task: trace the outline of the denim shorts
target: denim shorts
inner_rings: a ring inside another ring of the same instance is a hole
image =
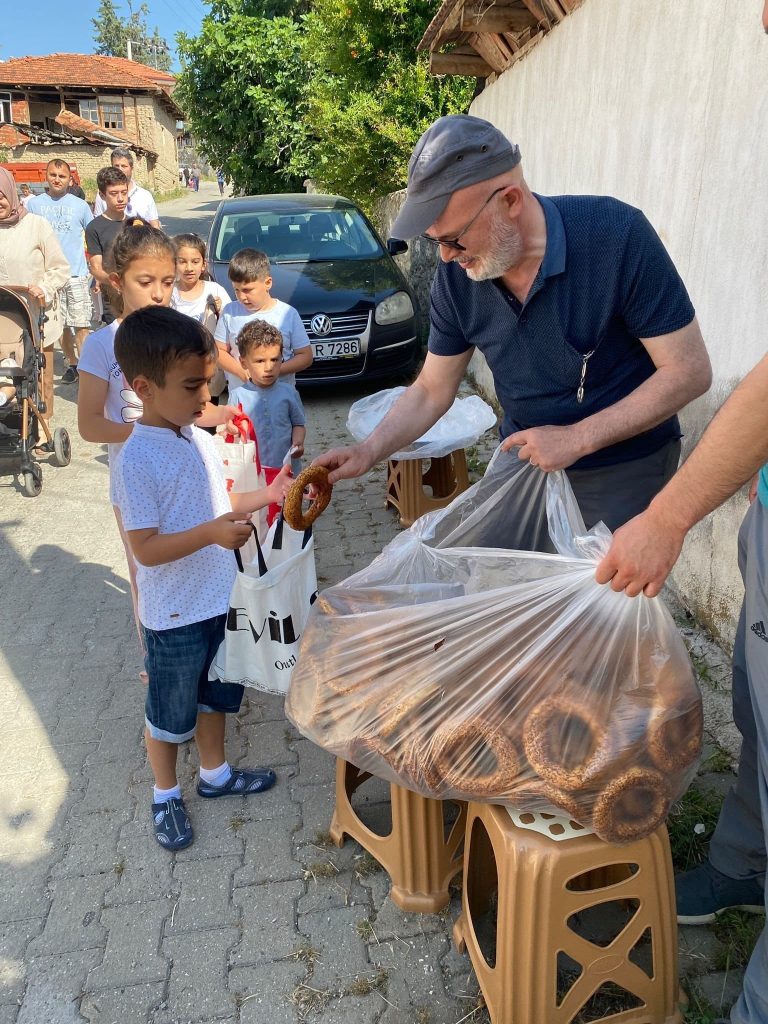
[[[198,713],[215,712],[236,713],[241,705],[244,689],[242,685],[208,680],[208,670],[224,637],[226,614],[195,623],[166,630],[157,631],[141,626],[145,648],[145,668],[148,675],[148,687],[145,708],[145,721],[150,734],[154,739],[174,743],[184,742],[194,736]]]

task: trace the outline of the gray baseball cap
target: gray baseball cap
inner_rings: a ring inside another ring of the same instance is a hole
[[[407,198],[391,229],[392,238],[409,239],[423,233],[442,213],[454,192],[503,173],[515,167],[521,160],[520,147],[510,142],[491,122],[469,115],[452,115],[439,118],[421,136],[409,161]]]

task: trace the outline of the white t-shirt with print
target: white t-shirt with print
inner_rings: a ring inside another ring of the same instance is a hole
[[[173,429],[136,424],[129,439],[124,443],[112,470],[118,507],[126,531],[156,528],[161,535],[189,530],[231,511],[221,461],[212,437],[196,426],[182,427],[180,436]],[[150,630],[165,630],[202,621],[227,612],[237,568],[234,553],[215,544],[205,547],[183,558],[156,567],[137,564],[138,618]]]
[[[195,319],[199,322],[203,322],[206,309],[206,302],[209,296],[221,300],[221,310],[231,301],[229,294],[223,287],[212,281],[205,281],[203,291],[199,297],[191,301],[184,298],[184,293],[180,293],[174,284],[171,300],[171,307],[180,312]]]
[[[108,387],[104,408],[104,418],[116,423],[133,424],[141,416],[143,409],[142,402],[129,386],[115,357],[114,350],[114,340],[119,321],[114,322],[92,333],[88,336],[80,354],[78,365],[79,372],[85,372],[107,382]],[[108,443],[108,454],[110,470],[124,442]],[[116,505],[112,476],[110,472],[110,501]]]
[[[279,329],[283,337],[283,362],[291,359],[297,351],[310,346],[309,338],[296,308],[276,299],[274,307],[268,310],[255,312],[250,311],[238,301],[232,301],[223,308],[214,335],[217,342],[226,343],[229,354],[239,361],[239,350],[237,346],[237,336],[244,325],[253,320],[258,319],[266,321]],[[225,372],[230,391],[242,385],[243,381],[234,375]],[[295,386],[295,374],[282,375],[280,379]]]

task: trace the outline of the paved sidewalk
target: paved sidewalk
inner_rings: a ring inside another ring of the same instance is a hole
[[[339,851],[327,842],[333,805],[333,759],[297,734],[285,719],[280,700],[250,691],[242,713],[231,724],[227,743],[233,764],[274,764],[279,782],[267,795],[205,802],[194,794],[195,756],[191,743],[180,754],[182,785],[197,835],[191,848],[171,856],[153,841],[150,825],[150,776],[141,739],[143,691],[123,554],[108,498],[104,447],[82,443],[75,430],[75,389],[56,385],[56,424],[70,428],[74,455],[69,468],[44,467],[44,488],[38,499],[23,498],[11,472],[0,468],[0,569],[4,599],[0,625],[0,961],[0,1024],[292,1024],[303,1019],[331,1024],[449,1024],[487,1021],[468,960],[452,951],[450,929],[457,903],[440,916],[404,915],[388,900],[388,880],[351,840]],[[325,586],[366,565],[397,532],[397,518],[383,504],[385,472],[380,466],[365,479],[339,486],[316,531],[319,581]],[[361,391],[305,393],[309,457],[345,440],[346,409]],[[708,976],[717,952],[707,929],[684,931],[685,970]],[[385,787],[375,783],[364,807],[373,822],[386,820]],[[187,228],[191,197],[184,197],[171,230]],[[209,216],[216,202],[203,191],[198,201]],[[494,444],[489,438],[477,455],[486,460]],[[739,977],[727,969],[724,985]]]

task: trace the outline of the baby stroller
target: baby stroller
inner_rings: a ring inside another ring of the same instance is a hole
[[[40,426],[45,437],[45,442],[52,447],[55,465],[66,466],[71,460],[71,443],[66,429],[58,428],[52,434],[42,415],[46,410],[42,398],[41,382],[45,357],[43,351],[43,327],[46,317],[42,306],[23,286],[0,287],[0,386],[10,399],[0,407],[0,459],[19,461],[24,491],[30,498],[39,495],[42,488],[42,470],[34,451],[40,444]]]

